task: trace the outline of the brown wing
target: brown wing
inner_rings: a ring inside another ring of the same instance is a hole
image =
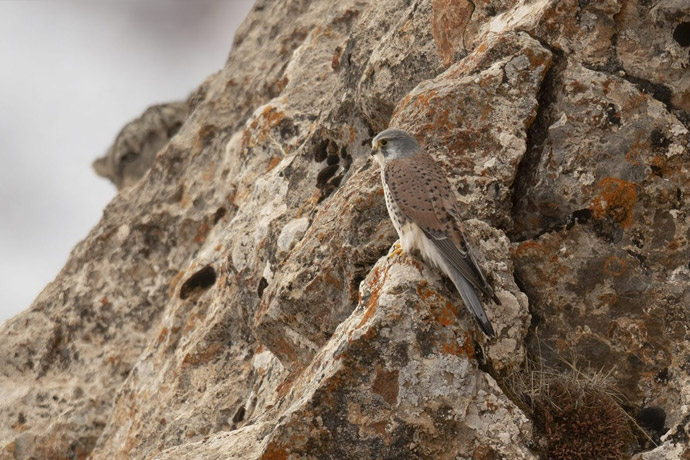
[[[474,286],[496,302],[500,303],[480,269],[462,233],[462,229],[457,221],[458,216],[456,200],[448,181],[438,166],[428,154],[422,152],[411,157],[387,161],[384,171],[385,179],[392,197],[396,204],[405,215],[419,226],[441,252],[449,263],[457,270]]]

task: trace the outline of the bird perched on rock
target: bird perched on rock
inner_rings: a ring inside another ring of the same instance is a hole
[[[381,175],[388,213],[399,236],[402,249],[407,252],[418,250],[426,261],[440,268],[452,281],[470,311],[485,334],[491,337],[495,334],[475,290],[480,291],[500,306],[499,301],[480,269],[471,250],[464,237],[455,197],[449,183],[440,168],[428,153],[423,150],[414,137],[400,129],[386,129],[372,139],[372,154],[381,167]]]

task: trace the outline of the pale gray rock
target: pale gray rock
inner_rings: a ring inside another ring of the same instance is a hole
[[[105,156],[94,161],[92,166],[99,176],[109,179],[119,190],[134,185],[150,168],[157,154],[179,130],[188,115],[188,106],[184,101],[151,106],[139,117],[129,123],[121,130],[112,146],[108,150]]]
[[[687,16],[674,2],[544,0],[452,2],[441,0],[259,1],[239,30],[225,67],[202,83],[187,101],[189,111],[177,133],[155,149],[149,172],[111,176],[125,183],[89,236],[74,248],[64,269],[27,310],[0,327],[0,459],[213,459],[364,458],[533,459],[541,454],[532,439],[548,439],[543,426],[531,423],[529,406],[505,384],[528,356],[540,356],[553,370],[573,359],[609,373],[613,390],[625,396],[625,408],[658,447],[639,434],[625,449],[639,459],[688,457],[690,270],[688,128],[684,36],[674,32]],[[389,252],[396,235],[386,213],[378,172],[369,159],[368,139],[389,123],[412,132],[443,167],[460,201],[468,237],[484,256],[479,260],[503,304],[488,309],[498,337],[488,340],[476,328],[447,280],[411,255]]]

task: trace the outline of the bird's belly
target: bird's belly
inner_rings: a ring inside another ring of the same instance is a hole
[[[409,222],[403,225],[399,233],[402,249],[408,253],[417,250],[425,261],[440,268],[447,273],[447,263],[445,259],[438,249],[434,244],[418,225],[412,222]]]
[[[424,240],[426,237],[420,227],[416,224],[412,222],[408,222],[401,227],[401,228],[398,232],[400,239],[400,243],[404,251],[409,252],[416,250],[422,251],[424,247]]]
[[[405,218],[403,214],[393,200],[386,186],[384,184],[384,194],[388,212],[392,222],[399,236],[401,246],[405,252],[411,253],[416,249],[425,261],[440,268],[447,273],[449,269],[444,257],[429,238],[424,233],[419,225]]]
[[[424,233],[419,225],[407,219],[392,198],[389,191],[384,182],[384,195],[389,215],[399,237],[401,246],[405,252],[411,253],[415,250],[418,251],[425,260],[439,267],[444,268],[444,263],[443,258],[435,246]]]

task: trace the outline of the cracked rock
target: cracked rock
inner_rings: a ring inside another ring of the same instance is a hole
[[[623,396],[629,416],[642,420],[630,453],[638,459],[688,458],[690,254],[688,145],[686,12],[679,2],[542,0],[506,1],[387,0],[383,1],[259,0],[237,33],[227,64],[192,92],[179,131],[138,138],[137,145],[157,158],[132,170],[113,162],[104,174],[123,185],[90,234],[74,248],[62,272],[23,313],[0,326],[0,459],[228,459],[348,458],[537,459],[549,434],[530,420],[530,405],[506,384],[527,359],[541,359],[556,373],[568,363],[582,363],[608,374],[613,393]],[[378,168],[371,163],[368,141],[388,124],[410,130],[442,166],[457,193],[468,238],[503,305],[486,304],[498,336],[482,336],[449,282],[413,255],[389,251],[396,237],[386,212]]]

